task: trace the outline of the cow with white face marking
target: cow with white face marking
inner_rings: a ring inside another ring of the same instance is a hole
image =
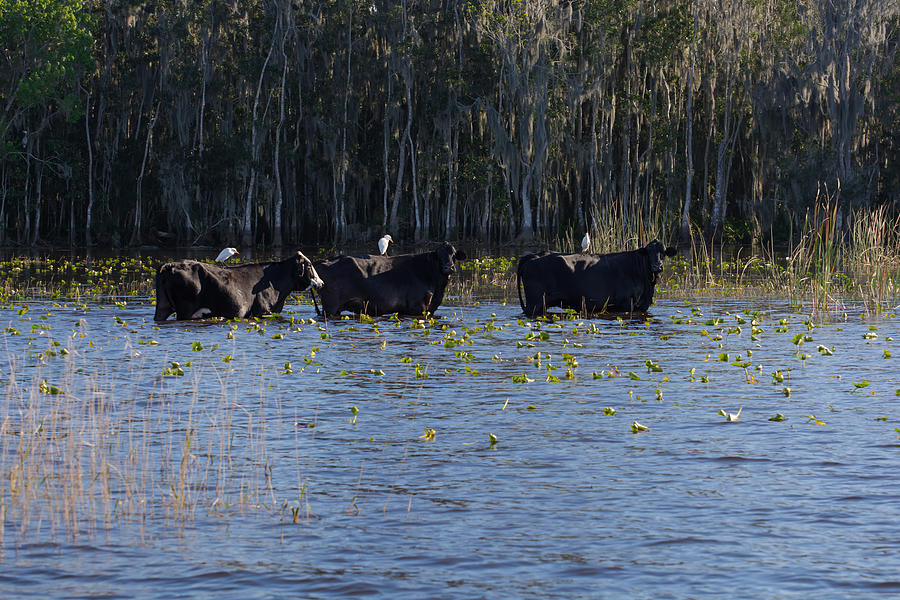
[[[316,263],[316,268],[325,284],[319,291],[325,315],[330,317],[338,315],[343,311],[373,316],[396,313],[407,315],[418,315],[435,312],[443,300],[445,290],[451,274],[456,270],[455,261],[467,259],[465,253],[457,250],[447,241],[431,252],[414,255],[380,256],[371,255],[351,256],[343,255],[329,258]]]
[[[156,276],[156,308],[154,320],[163,321],[174,313],[179,321],[209,317],[240,318],[258,317],[271,313],[280,313],[290,293],[321,287],[322,282],[311,261],[299,251],[292,256],[281,261],[254,263],[230,267],[189,260],[170,262],[161,266]]]
[[[521,307],[527,316],[544,314],[548,308],[558,307],[591,313],[610,312],[646,312],[652,302],[658,274],[663,270],[663,259],[676,253],[676,248],[666,248],[659,240],[655,240],[639,250],[607,254],[568,254],[544,252],[522,256],[517,267],[517,285]]]

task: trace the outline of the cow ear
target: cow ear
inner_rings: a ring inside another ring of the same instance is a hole
[[[460,250],[457,250],[454,255],[454,260],[461,261],[467,260],[468,258],[465,252]]]
[[[665,255],[671,257],[676,255],[677,253],[677,248],[673,246],[671,246],[665,249]]]

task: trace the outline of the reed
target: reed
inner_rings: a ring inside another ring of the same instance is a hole
[[[849,302],[863,302],[869,313],[878,313],[897,305],[900,277],[900,216],[891,216],[887,208],[861,209],[847,214],[841,211],[838,191],[830,194],[820,189],[816,202],[806,214],[799,230],[785,250],[777,250],[772,242],[749,248],[737,247],[729,257],[720,247],[716,253],[695,231],[683,261],[673,260],[661,281],[660,296],[689,293],[740,296],[786,297],[797,303],[808,302],[813,312],[840,310]]]
[[[857,211],[852,219],[849,236],[849,247],[845,254],[845,270],[847,278],[852,281],[858,296],[862,298],[870,311],[881,311],[886,303],[895,305],[898,294],[898,281],[900,281],[900,256],[897,251],[900,246],[900,215],[891,217],[885,206],[869,211]]]
[[[636,210],[626,211],[621,204],[617,203],[592,208],[590,212],[590,223],[585,231],[575,231],[574,227],[567,228],[551,242],[552,249],[562,252],[580,252],[580,241],[585,233],[589,233],[591,241],[589,252],[596,253],[610,253],[639,248],[656,238],[666,243],[669,238],[667,225],[668,221],[664,204],[654,199],[649,206]]]
[[[283,508],[275,498],[270,451],[269,427],[272,422],[280,423],[280,405],[269,398],[271,381],[259,383],[259,391],[238,396],[228,374],[209,365],[192,369],[194,380],[173,382],[173,377],[161,377],[153,389],[140,391],[119,373],[116,380],[112,367],[97,364],[72,343],[63,368],[51,363],[36,367],[10,360],[10,370],[0,381],[4,388],[0,403],[0,515],[0,523],[16,523],[14,537],[19,540],[41,535],[76,537],[117,528],[136,530],[143,539],[145,526],[154,521],[180,526],[194,519],[198,511],[211,518],[224,518],[233,513],[250,510],[277,511]],[[147,365],[132,366],[133,382],[146,377]],[[218,395],[201,385],[201,381],[219,381]]]
[[[702,232],[693,226],[690,244],[668,265],[659,285],[659,296],[686,294],[715,294],[780,296],[811,303],[814,310],[838,308],[849,300],[862,300],[869,311],[878,312],[896,304],[900,292],[897,249],[900,245],[900,220],[885,207],[857,210],[848,214],[840,208],[840,191],[819,190],[815,204],[810,208],[785,248],[777,249],[773,242],[735,248],[716,247],[703,241]],[[116,257],[85,260],[46,258],[12,258],[0,262],[0,305],[42,297],[79,302],[143,302],[154,295],[154,278],[159,261],[151,258]],[[478,298],[505,303],[517,303],[515,268],[519,255],[542,248],[565,252],[578,252],[584,232],[569,228],[548,244],[537,243],[517,250],[503,249],[514,256],[486,256],[459,263],[459,272],[450,279],[446,296],[448,301],[475,302]],[[592,209],[590,219],[591,253],[616,252],[639,247],[654,239],[671,240],[671,225],[662,203],[655,201],[641,210],[626,210],[618,203]]]

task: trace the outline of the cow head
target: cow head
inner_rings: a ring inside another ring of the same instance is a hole
[[[321,288],[324,284],[315,269],[312,263],[302,252],[298,251],[295,257],[296,270],[294,276],[298,289],[303,290],[307,289],[311,286],[316,289]]]
[[[446,241],[434,251],[438,259],[442,274],[448,276],[456,270],[454,260],[466,260],[468,256],[462,251],[456,250],[450,243]]]
[[[675,247],[670,247],[666,248],[659,240],[654,240],[641,250],[648,256],[651,273],[655,275],[659,273],[663,270],[663,260],[666,256],[670,257],[675,255],[677,251]]]

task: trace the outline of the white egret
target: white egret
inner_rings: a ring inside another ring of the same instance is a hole
[[[590,241],[589,234],[587,233],[586,232],[581,242],[581,248],[582,252],[587,252],[590,246]]]
[[[229,258],[238,253],[238,251],[233,247],[227,247],[222,250],[214,261],[223,263],[229,259]]]
[[[378,248],[381,255],[385,255],[388,249],[389,243],[393,242],[392,238],[389,234],[384,236],[378,240]]]

